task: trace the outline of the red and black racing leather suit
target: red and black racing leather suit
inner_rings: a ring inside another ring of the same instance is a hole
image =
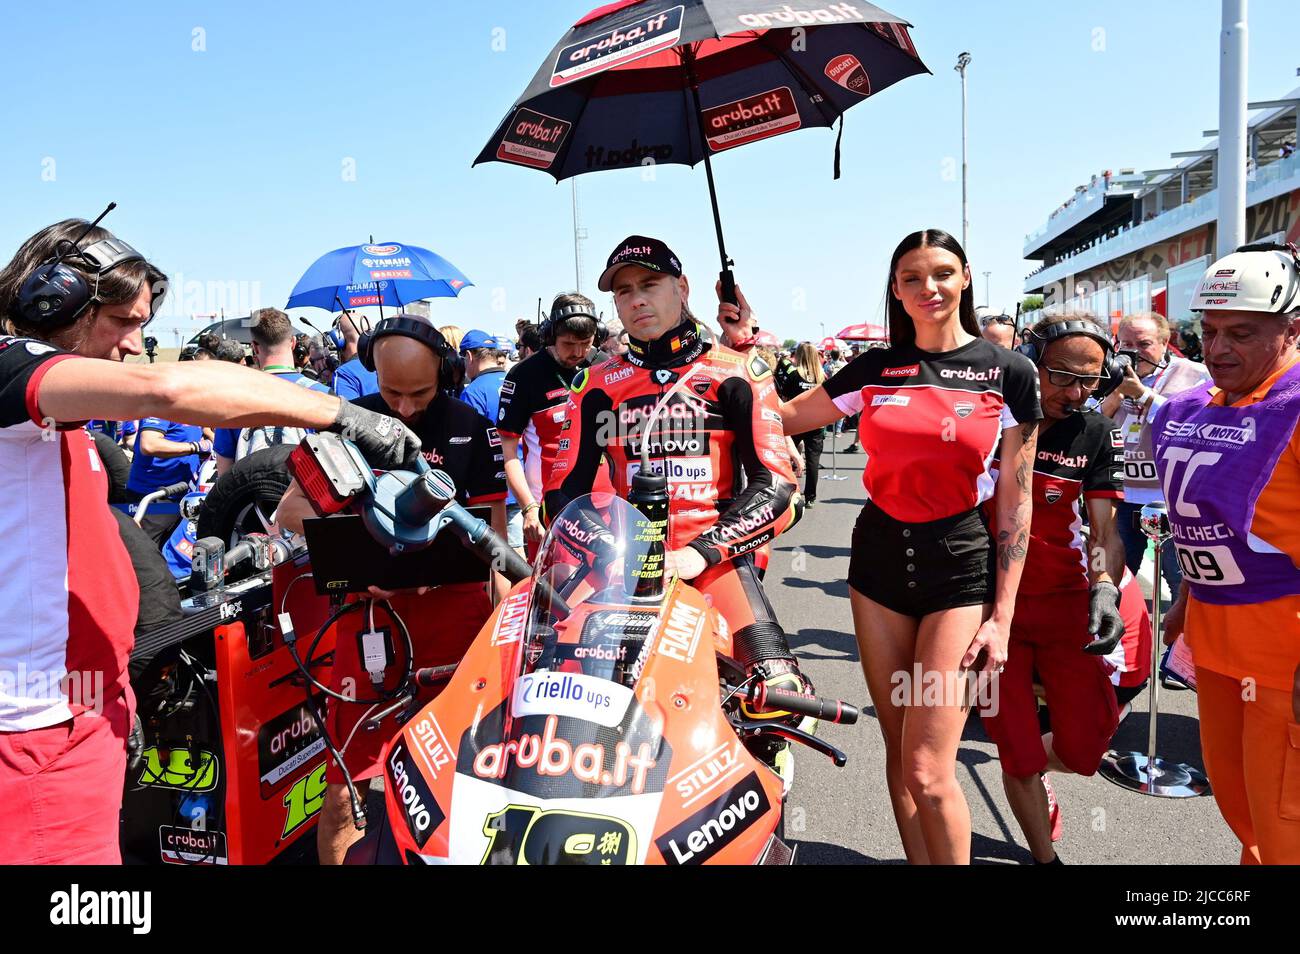
[[[554,465],[546,482],[544,502],[548,521],[570,501],[591,491],[603,458],[609,458],[615,491],[624,498],[641,464],[641,439],[656,404],[670,395],[649,436],[651,465],[667,471],[670,501],[667,549],[694,548],[707,560],[707,569],[693,582],[732,627],[736,659],[747,666],[777,659],[793,662],[787,641],[755,571],[753,554],[798,520],[801,507],[788,454],[772,374],[764,362],[708,343],[689,319],[654,342],[630,341],[628,352],[586,370],[574,379]]]

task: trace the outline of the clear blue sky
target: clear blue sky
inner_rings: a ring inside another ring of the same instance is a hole
[[[502,332],[574,281],[570,188],[539,172],[497,163],[469,168],[474,157],[561,34],[596,0],[343,3],[68,2],[51,8],[2,0],[6,79],[0,101],[0,253],[6,257],[34,230],[66,215],[94,216],[111,198],[120,204],[106,224],[176,276],[245,306],[283,305],[294,282],[318,255],[373,238],[426,246],[449,258],[476,283],[458,298],[434,302],[438,320]],[[960,234],[960,99],[955,56],[969,49],[971,258],[983,304],[985,270],[992,271],[992,304],[1014,304],[1031,265],[1021,259],[1023,239],[1082,182],[1104,169],[1167,167],[1170,151],[1202,146],[1201,130],[1217,127],[1219,2],[958,3],[953,0],[886,0],[884,8],[913,22],[916,47],[934,75],[913,77],[865,101],[846,114],[842,179],[831,181],[833,131],[803,131],[729,152],[715,161],[729,251],[762,323],[782,337],[810,338],[878,315],[889,253],[903,234],[932,225]],[[646,183],[638,170],[579,177],[586,293],[614,243],[633,232],[662,236],[678,251],[694,281],[694,310],[712,316],[717,262],[703,169],[670,166]],[[1254,0],[1250,5],[1250,97],[1274,98],[1298,85],[1293,0]],[[182,288],[160,325],[191,308]],[[347,159],[355,160],[355,182],[343,178]]]

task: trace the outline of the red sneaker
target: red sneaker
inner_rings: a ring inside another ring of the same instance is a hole
[[[1063,832],[1059,804],[1053,788],[1046,774],[1040,776],[1047,798],[1049,810],[1049,817],[1051,824],[1051,839],[1053,843],[1061,839]]]

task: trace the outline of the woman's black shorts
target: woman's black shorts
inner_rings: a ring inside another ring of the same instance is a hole
[[[916,618],[944,609],[993,602],[996,575],[995,550],[986,518],[980,508],[935,521],[923,523],[906,523],[893,519],[871,501],[866,502],[853,530],[848,582],[856,591],[893,611]]]

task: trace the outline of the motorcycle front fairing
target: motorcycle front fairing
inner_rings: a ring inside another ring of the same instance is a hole
[[[721,710],[715,654],[718,619],[697,591],[676,579],[656,586],[663,574],[640,512],[618,497],[599,495],[575,500],[556,518],[538,555],[534,578],[518,585],[496,610],[443,692],[409,721],[385,752],[386,799],[393,830],[406,861],[533,864],[752,863],[764,852],[780,812],[780,780],[750,756]]]

